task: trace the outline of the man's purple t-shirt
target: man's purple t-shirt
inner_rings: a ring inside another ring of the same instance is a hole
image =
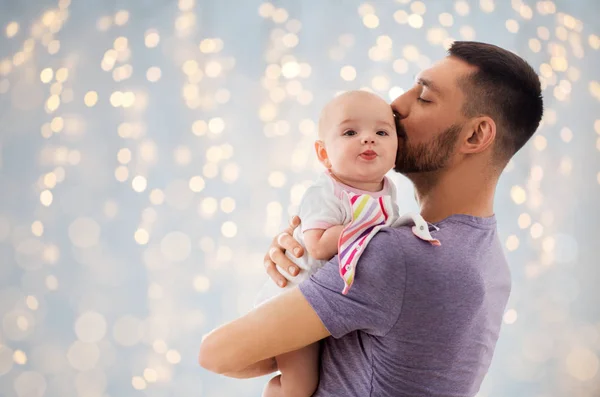
[[[509,269],[497,234],[495,217],[481,218],[464,215],[454,215],[436,224],[439,230],[431,229],[432,235],[441,241],[442,246],[436,247],[414,236],[410,227],[384,228],[369,242],[358,263],[354,284],[347,295],[340,294],[345,284],[339,274],[337,256],[299,287],[332,336],[322,342],[320,383],[315,397],[349,396],[398,397],[406,396],[455,397],[474,396],[478,391],[492,359],[511,285]]]

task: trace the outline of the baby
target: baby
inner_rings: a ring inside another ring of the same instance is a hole
[[[381,98],[365,91],[351,91],[339,95],[325,106],[320,116],[318,130],[319,138],[315,143],[316,155],[326,170],[306,192],[301,201],[298,214],[302,222],[300,227],[295,229],[294,238],[305,247],[305,255],[300,259],[287,254],[303,270],[295,278],[282,269],[278,270],[291,282],[282,290],[271,281],[267,282],[257,300],[258,304],[297,285],[319,269],[339,252],[340,275],[344,281],[343,293],[347,294],[354,280],[354,271],[360,255],[370,239],[382,227],[399,223],[395,185],[384,175],[394,166],[397,152],[398,140],[396,133],[394,116],[390,106]],[[279,355],[276,359],[281,376],[273,378],[264,389],[263,397],[286,396],[308,397],[314,393],[318,385],[319,363],[319,346],[315,343],[299,350]],[[408,215],[415,224],[413,231],[417,236],[434,244],[440,244],[430,236],[426,222],[419,215]]]

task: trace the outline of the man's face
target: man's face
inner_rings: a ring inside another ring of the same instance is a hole
[[[459,84],[459,80],[477,69],[458,59],[447,57],[429,69],[425,70],[418,76],[415,84],[412,88],[392,102],[392,109],[397,113],[399,142],[395,170],[404,174],[437,171],[446,167],[452,160],[462,128],[466,119],[461,110],[465,99],[464,94]]]

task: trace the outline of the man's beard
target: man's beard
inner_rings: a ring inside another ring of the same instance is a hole
[[[394,170],[403,174],[427,172],[437,171],[445,167],[450,160],[451,155],[454,149],[462,127],[455,124],[451,126],[430,142],[413,145],[410,142],[402,125],[397,123],[399,141],[397,155]]]

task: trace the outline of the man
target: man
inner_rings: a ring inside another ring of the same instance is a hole
[[[512,53],[492,45],[473,42],[454,42],[446,58],[419,75],[414,86],[391,104],[398,117],[398,153],[395,169],[413,181],[422,216],[432,224],[431,234],[443,244],[437,248],[412,236],[411,228],[383,229],[373,238],[360,258],[353,287],[347,296],[340,294],[343,286],[336,257],[306,282],[237,320],[223,326],[205,337],[200,350],[200,364],[209,370],[237,377],[259,376],[276,370],[271,358],[322,339],[320,383],[314,396],[475,396],[491,362],[510,288],[510,274],[497,233],[493,205],[494,193],[500,174],[510,159],[533,135],[542,117],[543,105],[538,76],[526,62]],[[298,222],[296,218],[293,225],[275,239],[265,259],[266,270],[276,282],[286,283],[274,264],[287,268],[293,275],[298,271],[283,253],[288,249],[300,256],[298,243],[290,237]]]

